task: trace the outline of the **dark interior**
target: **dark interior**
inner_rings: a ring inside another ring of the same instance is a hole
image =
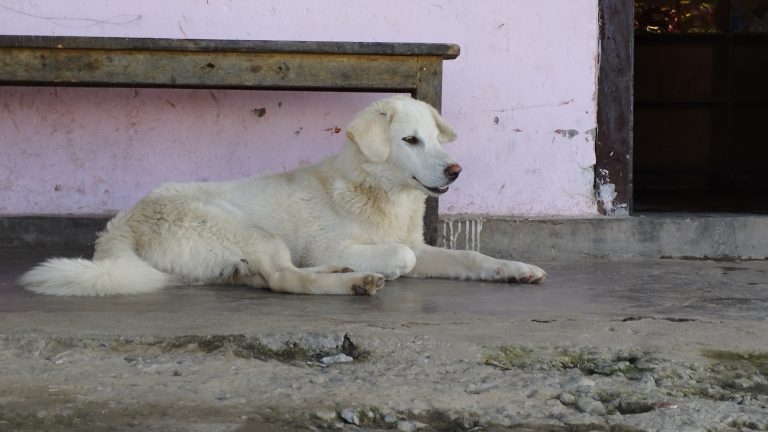
[[[768,0],[635,0],[634,131],[634,206],[636,211],[725,212],[768,213]]]

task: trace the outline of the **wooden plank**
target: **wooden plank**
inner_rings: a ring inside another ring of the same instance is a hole
[[[215,52],[211,53],[160,51],[124,51],[41,48],[9,48],[0,50],[0,83],[7,85],[20,84],[57,85],[66,86],[193,87],[207,88],[336,89],[407,91],[418,86],[417,61],[415,57],[398,56],[318,54],[276,54]]]
[[[397,55],[416,56],[421,55],[438,56],[445,60],[454,59],[459,55],[460,49],[458,45],[452,44],[430,43],[347,42],[280,41],[226,40],[187,39],[131,38],[93,37],[0,35],[0,48],[23,47],[36,48],[96,49],[142,51],[178,51],[223,52],[278,53],[348,54],[359,55]]]

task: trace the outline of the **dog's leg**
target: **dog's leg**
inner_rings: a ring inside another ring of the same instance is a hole
[[[420,245],[413,248],[416,255],[416,264],[411,272],[405,276],[411,277],[432,278],[443,278],[484,281],[494,281],[524,283],[539,283],[544,280],[547,275],[545,271],[538,267],[525,263],[496,259],[473,251],[459,250],[451,250],[424,245]]]
[[[322,257],[317,261],[340,263],[358,271],[382,274],[388,280],[393,280],[411,271],[416,262],[416,256],[410,248],[402,244],[363,245],[359,244],[347,244],[335,250],[322,250]]]
[[[370,273],[348,272],[346,268],[335,266],[323,266],[312,268],[308,271],[296,268],[291,261],[289,249],[283,241],[267,232],[259,230],[250,241],[246,242],[243,246],[251,272],[259,274],[264,279],[271,291],[300,294],[372,295],[385,284],[383,275]],[[332,273],[314,273],[318,270],[339,271]]]
[[[355,271],[349,267],[338,266],[332,265],[319,265],[321,266],[307,267],[303,267],[299,270],[312,273],[349,273]]]

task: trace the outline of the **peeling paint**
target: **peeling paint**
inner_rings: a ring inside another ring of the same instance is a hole
[[[579,133],[577,130],[573,129],[557,129],[553,132],[569,139],[571,139],[578,135]]]
[[[448,217],[444,217],[442,223],[438,240],[438,246],[450,249],[459,249],[476,251],[480,251],[480,235],[482,230],[483,218],[464,218],[460,219]]]
[[[598,202],[603,208],[607,216],[628,216],[629,213],[627,204],[623,203],[614,203],[617,196],[614,184],[608,181],[609,177],[608,171],[604,169],[599,169],[596,178],[596,198]]]

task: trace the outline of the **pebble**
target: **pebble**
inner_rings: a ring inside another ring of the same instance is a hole
[[[389,414],[385,414],[383,418],[383,421],[388,424],[393,424],[398,422],[398,417],[391,413],[387,413]]]
[[[338,419],[338,416],[336,412],[332,410],[322,410],[320,411],[316,411],[314,414],[315,417],[319,419],[329,423],[333,422]]]
[[[339,414],[346,422],[358,426],[360,425],[360,420],[357,411],[353,409],[349,408],[344,408]]]
[[[754,383],[749,379],[747,378],[739,378],[731,381],[730,385],[734,388],[739,389],[747,389],[751,387]]]
[[[576,407],[582,412],[593,415],[604,415],[606,412],[604,405],[600,402],[590,398],[586,397],[581,397],[576,400]]]
[[[565,389],[569,390],[573,390],[578,388],[593,387],[596,385],[595,381],[587,377],[582,376],[580,377],[577,376],[570,379],[565,382],[562,386]]]
[[[576,398],[573,394],[566,392],[562,392],[558,397],[559,400],[562,404],[567,405],[572,405],[576,402]]]
[[[416,421],[411,421],[401,420],[403,421],[398,421],[397,425],[397,429],[402,432],[411,432],[419,430],[428,426],[423,423]]]
[[[494,389],[498,387],[498,383],[492,382],[488,383],[483,383],[478,385],[474,384],[470,384],[466,389],[466,392],[472,394],[478,394]]]
[[[351,362],[354,360],[352,357],[346,355],[346,354],[341,353],[336,355],[324,357],[320,360],[322,364],[326,365]]]

